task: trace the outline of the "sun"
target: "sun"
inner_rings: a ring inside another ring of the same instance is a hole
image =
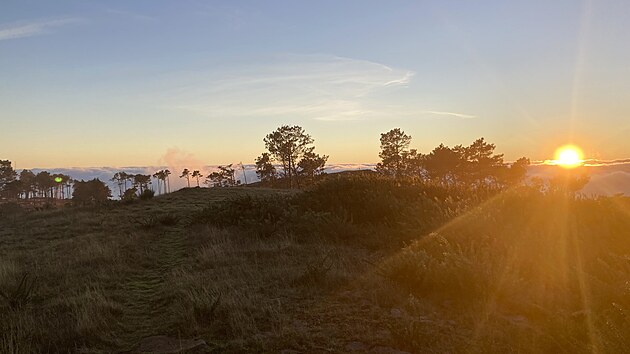
[[[561,147],[556,150],[554,163],[562,167],[567,168],[574,168],[579,166],[584,163],[582,150],[578,147],[573,145],[566,145]]]

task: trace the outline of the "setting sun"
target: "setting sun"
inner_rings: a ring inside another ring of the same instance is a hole
[[[561,147],[556,150],[555,159],[555,164],[565,168],[573,168],[579,166],[583,163],[583,154],[580,148],[576,146],[572,145],[566,145]]]

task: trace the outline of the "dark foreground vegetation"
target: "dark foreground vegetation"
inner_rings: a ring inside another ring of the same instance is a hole
[[[332,175],[304,192],[255,188],[192,188],[143,201],[25,213],[18,210],[5,210],[0,219],[0,353],[110,352],[133,351],[140,339],[159,334],[181,339],[204,339],[210,352],[279,352],[286,349],[301,352],[462,353],[510,352],[527,353],[617,353],[626,351],[630,336],[630,201],[621,197],[583,199],[562,188],[541,190],[539,186],[519,186],[499,191],[393,179],[370,174],[339,177]]]

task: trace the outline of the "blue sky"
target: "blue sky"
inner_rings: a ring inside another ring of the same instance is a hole
[[[483,135],[511,160],[523,156],[539,160],[550,158],[556,147],[571,142],[581,146],[588,158],[615,159],[628,157],[630,73],[630,1],[312,1],[4,1],[0,6],[0,121],[6,129],[0,141],[1,158],[13,159],[22,167],[119,166],[168,164],[170,159],[207,165],[252,160],[265,149],[261,138],[281,124],[301,124],[315,139],[318,150],[336,163],[375,162],[378,158],[379,134],[398,126],[414,137],[412,145],[425,153],[441,142],[449,145],[466,144]]]

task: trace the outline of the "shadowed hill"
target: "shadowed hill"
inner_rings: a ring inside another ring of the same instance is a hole
[[[259,188],[190,188],[146,201],[8,215],[0,220],[0,290],[13,301],[0,301],[2,352],[110,352],[133,350],[143,338],[161,335],[189,340],[203,339],[213,352],[279,352],[286,349],[307,352],[514,352],[620,352],[629,338],[627,288],[630,217],[628,198],[577,199],[567,194],[544,194],[528,188],[517,188],[500,194],[413,183],[353,173],[329,178],[305,192]]]

